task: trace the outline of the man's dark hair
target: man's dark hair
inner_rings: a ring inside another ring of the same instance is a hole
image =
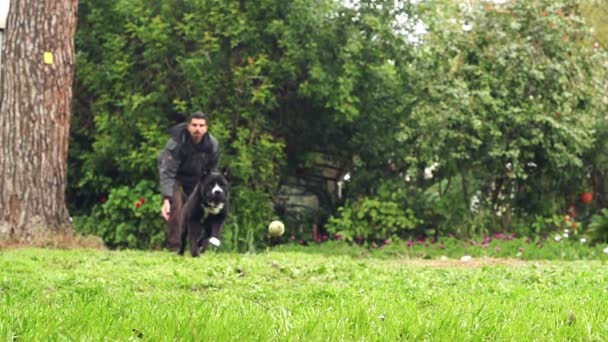
[[[194,119],[202,119],[206,120],[206,123],[209,124],[209,120],[207,115],[201,111],[198,111],[191,114],[188,121],[189,123]]]

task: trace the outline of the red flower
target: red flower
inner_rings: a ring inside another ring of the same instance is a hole
[[[102,204],[106,203],[107,199],[105,196],[103,197],[101,197],[100,201]]]
[[[141,205],[142,204],[144,204],[146,200],[146,199],[142,197],[143,198],[140,198]]]
[[[588,204],[592,202],[593,200],[593,193],[591,192],[585,192],[581,194],[580,195],[580,199],[582,203]]]
[[[135,205],[136,208],[140,208],[142,204],[141,202],[137,202]]]

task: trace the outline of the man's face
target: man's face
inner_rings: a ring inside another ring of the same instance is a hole
[[[193,118],[188,124],[187,128],[190,134],[192,139],[195,143],[199,143],[202,139],[205,134],[207,133],[208,129],[207,123],[205,119]]]

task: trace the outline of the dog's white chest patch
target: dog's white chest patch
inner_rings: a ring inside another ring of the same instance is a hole
[[[204,214],[203,216],[203,220],[207,218],[210,215],[216,215],[221,212],[221,211],[224,207],[224,203],[220,203],[214,206],[207,206],[203,204],[201,204]]]

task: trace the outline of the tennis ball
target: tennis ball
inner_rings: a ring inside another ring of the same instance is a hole
[[[284,234],[285,230],[285,226],[284,225],[281,221],[275,220],[270,223],[268,227],[268,231],[270,236],[273,237],[278,237]]]

